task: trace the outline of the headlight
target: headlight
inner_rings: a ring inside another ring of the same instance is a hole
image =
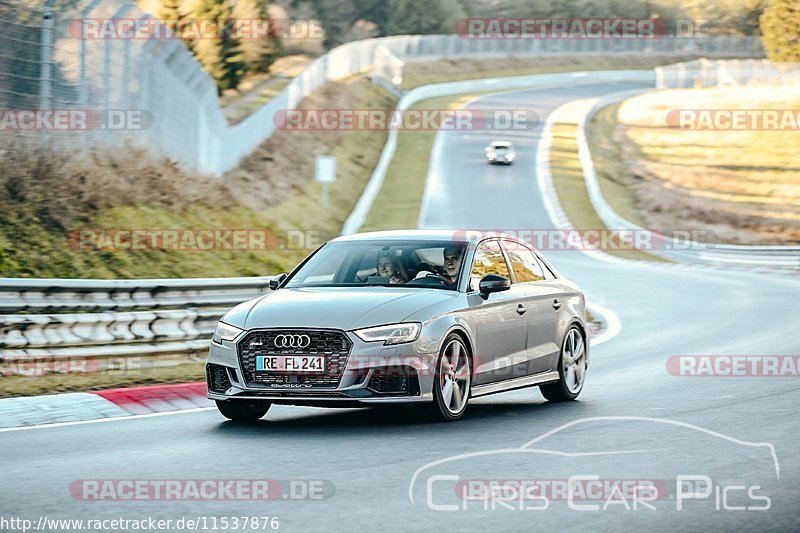
[[[212,337],[212,341],[218,344],[221,344],[222,340],[231,341],[235,339],[244,330],[219,321]]]
[[[381,326],[362,329],[353,331],[359,338],[366,342],[372,342],[383,341],[385,345],[389,345],[412,342],[417,339],[421,330],[421,325],[418,323],[401,323],[391,325]]]

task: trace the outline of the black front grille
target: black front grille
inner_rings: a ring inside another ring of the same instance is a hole
[[[246,385],[261,384],[272,387],[296,388],[298,392],[311,388],[336,388],[341,380],[352,344],[343,332],[335,330],[261,330],[248,333],[238,344],[238,352]],[[301,374],[262,372],[256,372],[256,355],[325,355],[325,371],[320,374]],[[277,348],[274,343],[276,337],[282,334],[307,334],[312,341],[306,348]]]
[[[415,369],[408,367],[402,368],[379,368],[375,370],[368,384],[368,389],[378,394],[419,396],[419,385]]]
[[[231,387],[231,382],[226,367],[214,364],[207,364],[206,371],[208,390],[212,392],[224,393],[226,391]]]

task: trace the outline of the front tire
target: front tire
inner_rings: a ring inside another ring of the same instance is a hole
[[[559,382],[540,386],[541,393],[547,400],[559,402],[575,400],[582,390],[588,365],[584,335],[576,325],[572,325],[565,336],[562,346],[558,364]]]
[[[228,400],[226,401],[216,400],[216,404],[218,409],[223,416],[233,421],[242,422],[254,422],[262,418],[271,407],[271,403],[265,401],[253,400]]]
[[[433,387],[433,402],[427,406],[427,418],[436,421],[455,421],[462,417],[466,409],[471,388],[471,362],[469,353],[461,337],[454,333],[447,336],[437,360],[435,376]]]

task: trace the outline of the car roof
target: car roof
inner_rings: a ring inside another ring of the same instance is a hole
[[[503,145],[507,146],[511,146],[513,144],[509,141],[493,141],[489,144],[492,146],[499,146]]]
[[[336,242],[359,241],[389,241],[412,240],[443,241],[462,242],[467,243],[486,238],[495,237],[524,242],[512,235],[494,231],[454,229],[439,229],[435,230],[401,230],[369,232],[340,236],[331,241]]]

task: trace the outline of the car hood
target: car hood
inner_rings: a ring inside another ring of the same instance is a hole
[[[455,298],[459,293],[440,289],[385,287],[372,286],[352,288],[282,288],[263,297],[240,304],[225,315],[222,320],[232,325],[245,329],[281,327],[292,328],[331,328],[348,330],[403,321],[406,317],[436,303]]]

